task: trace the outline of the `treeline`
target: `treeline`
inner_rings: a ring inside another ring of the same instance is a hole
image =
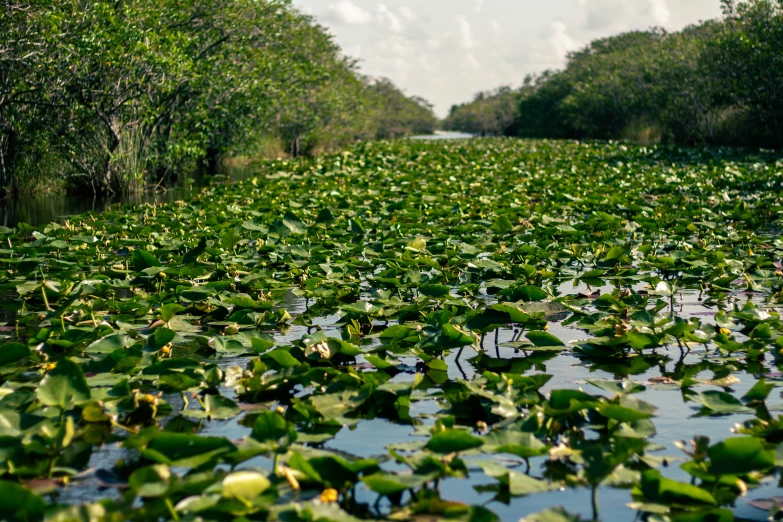
[[[506,134],[513,124],[515,119],[518,102],[518,93],[509,86],[504,86],[494,90],[476,93],[472,102],[452,106],[449,115],[442,123],[442,129],[450,131],[460,131],[482,136],[500,136]]]
[[[679,32],[667,32],[659,29],[631,32],[595,41],[582,50],[569,54],[565,70],[547,72],[527,79],[522,87],[509,94],[505,90],[453,109],[443,126],[463,130],[499,128],[504,135],[526,137],[618,139],[687,144],[718,144],[783,148],[783,3],[779,0],[753,0],[739,3],[722,1],[724,15],[722,19],[691,26]],[[495,110],[499,105],[514,106],[513,115]]]
[[[437,123],[430,106],[420,98],[409,98],[387,80],[372,80],[358,75],[354,61],[345,57],[325,29],[283,0],[0,0],[0,191],[39,185],[63,185],[73,191],[134,192],[150,184],[168,183],[194,168],[214,173],[228,154],[255,155],[273,145],[295,156],[351,141],[432,131]]]

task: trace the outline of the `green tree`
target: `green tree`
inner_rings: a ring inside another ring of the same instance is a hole
[[[515,110],[518,104],[519,92],[508,86],[503,86],[491,91],[480,92],[475,95],[473,101],[465,104],[456,105],[451,108],[449,116],[443,121],[443,129],[461,131],[484,136],[500,136],[508,133],[514,121]]]
[[[168,183],[187,170],[202,169],[214,174],[227,154],[251,154],[270,137],[282,140],[292,157],[318,149],[319,144],[337,144],[378,135],[394,136],[433,128],[435,120],[430,107],[420,99],[408,98],[392,85],[370,84],[357,73],[355,61],[344,56],[330,34],[286,0],[3,0],[0,33],[0,186],[18,186],[21,177],[62,178],[73,191],[134,192],[149,184]],[[397,131],[398,117],[403,118],[403,131]]]
[[[730,0],[723,0],[725,20],[720,30],[705,52],[707,65],[716,82],[721,88],[722,103],[733,106],[745,123],[740,129],[752,140],[767,146],[783,146],[783,45],[783,3],[779,0],[753,0],[737,3]]]

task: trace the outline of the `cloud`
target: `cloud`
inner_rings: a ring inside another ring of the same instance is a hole
[[[406,6],[401,6],[398,10],[401,18],[408,22],[414,22],[418,21],[418,16],[413,10]]]
[[[341,0],[334,4],[331,4],[325,18],[333,23],[345,25],[369,25],[372,21],[372,17],[370,13],[359,6],[356,5],[349,0]]]
[[[476,0],[476,3],[473,10],[474,14],[481,14],[483,10],[485,0]]]
[[[459,44],[461,48],[467,50],[474,49],[477,45],[473,38],[471,24],[464,15],[457,18],[459,33]]]
[[[585,30],[607,34],[637,29],[642,29],[656,25],[664,26],[670,21],[671,13],[666,0],[577,0],[578,4],[586,11]]]
[[[363,46],[359,44],[355,44],[344,48],[343,52],[347,56],[361,59],[363,56]]]
[[[561,21],[553,21],[540,34],[538,42],[530,49],[530,57],[537,69],[544,68],[557,68],[562,67],[565,63],[567,54],[579,48],[579,43],[569,34],[567,26]],[[517,60],[522,59],[524,56],[516,55],[512,55],[512,59]]]
[[[665,25],[669,21],[671,14],[667,4],[667,0],[648,0],[652,16],[658,25]]]
[[[386,28],[394,33],[398,33],[402,32],[402,24],[400,18],[395,14],[384,4],[377,4],[376,23]]]
[[[497,36],[501,36],[504,32],[502,27],[498,21],[496,20],[491,20],[490,23],[490,29],[493,35]]]
[[[419,25],[413,25],[406,27],[402,34],[410,40],[422,42],[431,39],[431,35],[429,33],[426,29]]]
[[[426,54],[421,54],[419,58],[419,62],[423,71],[427,73],[434,73],[436,70],[436,66],[434,65]]]
[[[464,66],[469,69],[476,70],[480,68],[480,65],[475,55],[469,52],[469,53],[465,54],[463,61]]]
[[[567,28],[563,22],[556,21],[551,23],[549,30],[549,36],[547,40],[556,57],[564,59],[569,51],[575,50],[578,46],[568,33]]]

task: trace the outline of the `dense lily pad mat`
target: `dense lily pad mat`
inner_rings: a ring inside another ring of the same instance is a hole
[[[776,414],[783,327],[778,311],[783,285],[783,245],[778,237],[783,166],[769,156],[735,158],[720,150],[702,152],[543,141],[473,140],[447,143],[379,142],[313,160],[264,164],[251,182],[210,187],[191,200],[163,206],[126,207],[39,228],[1,229],[0,460],[0,518],[12,520],[213,520],[498,519],[492,510],[523,496],[547,495],[552,507],[529,520],[576,520],[560,507],[559,489],[588,490],[596,512],[602,495],[621,489],[629,521],[636,510],[656,520],[733,520],[736,501],[776,477],[783,462],[783,420]],[[679,430],[692,436],[676,455],[655,433],[660,410],[648,400],[655,392],[690,408]],[[381,428],[370,455],[339,451],[333,444],[367,422]],[[733,415],[741,421],[732,432],[699,434],[688,427],[699,419]],[[584,382],[546,373],[547,364],[581,367]],[[447,494],[454,481],[472,481],[477,501]],[[383,426],[407,429],[407,438],[384,443]],[[737,393],[738,373],[753,380]],[[776,512],[775,499],[755,504]]]

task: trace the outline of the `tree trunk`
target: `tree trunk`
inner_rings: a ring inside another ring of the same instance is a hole
[[[15,166],[18,150],[18,139],[15,130],[9,130],[5,132],[0,141],[0,195],[5,196],[9,190],[13,191],[15,187]]]
[[[291,145],[291,156],[292,158],[296,158],[300,156],[301,154],[301,136],[297,136],[296,138],[292,140]]]
[[[220,171],[222,155],[220,150],[217,147],[211,146],[207,148],[205,161],[207,174],[211,176],[217,175]]]
[[[117,132],[114,127],[114,123],[112,120],[108,125],[110,140],[103,169],[103,180],[101,180],[103,184],[103,191],[109,193],[115,193],[113,185],[115,182],[112,169],[112,161],[116,152],[118,149],[120,144],[120,140]]]
[[[165,158],[167,155],[167,149],[172,129],[172,121],[170,117],[166,117],[159,125],[153,134],[146,139],[151,141],[154,137],[158,158]],[[158,161],[155,166],[155,172],[154,179],[167,185],[170,185],[178,181],[176,174],[167,163]]]

